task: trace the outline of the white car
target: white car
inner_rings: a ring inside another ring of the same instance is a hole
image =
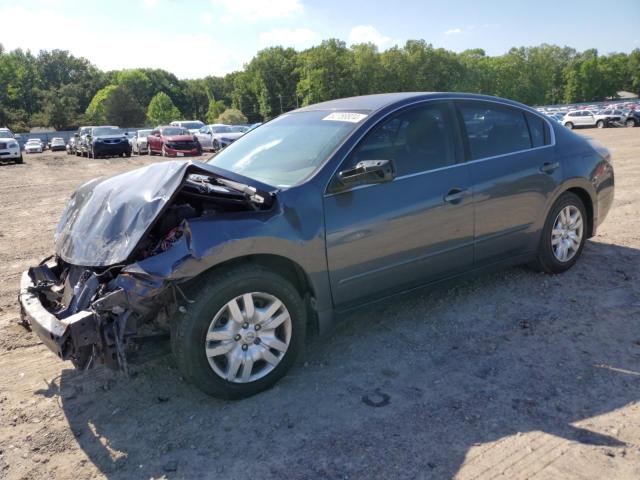
[[[579,110],[569,111],[564,117],[562,121],[564,126],[570,129],[577,127],[593,127],[604,128],[608,126],[613,122],[618,122],[622,119],[618,116],[612,116],[599,113],[594,113],[593,111],[585,109],[586,110]]]
[[[35,138],[33,139],[29,139],[25,145],[24,147],[25,151],[25,153],[42,153],[43,151],[43,145],[40,139]]]
[[[232,126],[221,124],[213,124],[209,125],[205,125],[195,134],[202,147],[203,150],[207,150],[218,151],[232,143],[238,138],[245,134],[246,132],[235,131]]]
[[[183,120],[181,121],[173,121],[169,124],[172,126],[176,126],[184,128],[188,130],[192,134],[197,134],[200,129],[205,126],[204,123],[198,120]]]
[[[132,150],[134,154],[141,155],[147,153],[148,149],[147,138],[151,133],[153,129],[146,129],[142,130],[138,130],[135,134],[131,139]]]
[[[23,159],[19,143],[15,138],[13,132],[7,128],[0,128],[0,160],[11,160],[18,164],[23,163]]]

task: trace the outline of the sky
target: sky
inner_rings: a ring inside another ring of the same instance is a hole
[[[525,1],[503,0],[368,0],[114,0],[102,1],[82,0],[0,0],[0,43],[8,50],[19,48],[37,53],[41,49],[62,49],[86,58],[103,70],[130,68],[163,68],[182,78],[199,78],[209,75],[222,75],[242,68],[257,51],[270,46],[281,45],[301,50],[320,43],[323,39],[338,38],[348,43],[373,42],[382,50],[404,43],[408,39],[423,39],[435,46],[459,52],[471,48],[482,48],[490,55],[503,54],[513,46],[531,46],[546,43],[571,46],[579,50],[597,48],[600,53],[627,52],[640,47],[640,0],[617,0],[613,2],[598,0],[547,0]]]

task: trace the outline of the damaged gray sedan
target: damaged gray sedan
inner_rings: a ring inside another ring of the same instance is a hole
[[[253,130],[206,163],[167,161],[85,184],[70,199],[55,233],[55,254],[22,274],[20,300],[24,319],[54,353],[84,369],[99,363],[125,371],[138,340],[161,333],[168,334],[176,362],[186,378],[204,391],[220,398],[242,398],[270,387],[288,371],[303,346],[308,331],[326,332],[338,314],[416,287],[443,282],[467,274],[526,262],[547,273],[562,273],[577,261],[585,243],[605,218],[613,199],[613,171],[608,150],[581,138],[522,104],[492,97],[464,94],[400,93],[351,98],[309,106],[284,115]]]

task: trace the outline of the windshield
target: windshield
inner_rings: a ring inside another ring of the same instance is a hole
[[[230,128],[232,132],[237,132],[242,133],[247,131],[248,129],[248,127],[244,126],[232,126]]]
[[[114,127],[101,127],[99,128],[94,128],[92,131],[92,136],[117,135],[120,134],[120,130],[118,128]]]
[[[0,138],[14,138],[14,136],[9,129],[0,129]]]
[[[205,125],[201,122],[199,121],[195,121],[191,122],[181,122],[181,126],[187,129],[200,129],[200,128]]]
[[[145,137],[150,135],[152,131],[151,129],[146,129],[148,130],[138,130],[137,132],[137,136],[140,137]]]
[[[27,143],[32,144],[39,144],[42,142],[38,139],[31,139],[27,141]]]
[[[282,187],[292,186],[299,183],[315,171],[329,155],[366,116],[355,113],[350,113],[319,111],[310,111],[283,115],[255,130],[243,136],[209,161],[213,165],[257,180],[267,184]]]
[[[212,132],[215,133],[228,133],[232,131],[230,127],[228,126],[214,126],[216,127],[211,127]]]
[[[167,136],[186,135],[190,135],[190,132],[184,128],[176,127],[169,127],[167,128],[163,128],[161,132],[163,136]]]

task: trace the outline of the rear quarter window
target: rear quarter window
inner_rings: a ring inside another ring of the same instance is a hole
[[[535,115],[530,113],[526,113],[526,117],[531,137],[531,142],[533,147],[539,147],[550,144],[550,135],[549,128],[546,122],[541,118]]]

